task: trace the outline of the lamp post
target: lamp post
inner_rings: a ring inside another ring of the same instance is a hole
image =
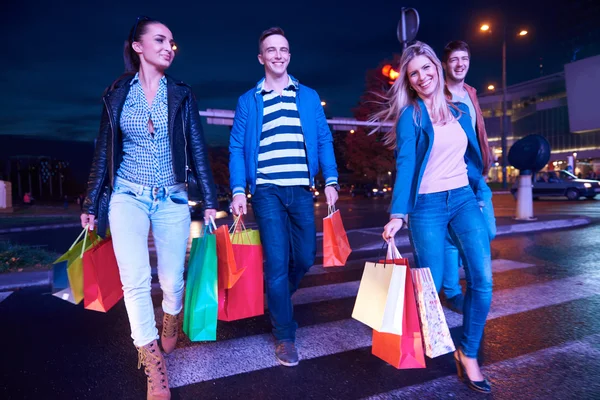
[[[502,185],[503,189],[507,189],[507,154],[508,156],[507,147],[507,125],[506,121],[507,113],[507,107],[506,96],[507,92],[506,73],[506,31],[507,33],[506,25],[503,26],[502,45],[502,117],[500,122],[502,158]],[[488,33],[492,32],[490,24],[483,24],[480,28],[481,31]],[[524,36],[529,33],[523,29],[519,31],[518,36]]]

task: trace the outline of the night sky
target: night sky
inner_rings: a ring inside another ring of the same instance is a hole
[[[558,15],[569,11],[541,0],[515,1],[352,1],[307,0],[301,1],[126,1],[48,1],[32,0],[2,4],[0,28],[3,40],[0,107],[0,135],[19,135],[68,140],[92,141],[96,135],[100,117],[102,92],[123,70],[122,54],[123,42],[138,15],[147,15],[164,22],[172,31],[180,50],[169,73],[193,86],[201,110],[208,108],[234,109],[238,96],[253,86],[264,74],[256,58],[258,37],[263,30],[272,26],[282,26],[288,38],[292,55],[289,71],[303,83],[316,89],[327,104],[328,116],[350,117],[364,87],[365,72],[401,50],[395,33],[402,6],[414,7],[420,12],[421,24],[417,38],[430,44],[440,54],[446,42],[455,39],[467,40],[472,48],[472,65],[467,81],[482,91],[491,81],[499,87],[501,72],[501,41],[499,29],[489,37],[478,32],[480,22],[498,21],[502,10],[508,18],[515,33],[522,25],[531,33],[524,39],[508,39],[508,84],[515,83],[540,76],[539,58],[544,57],[544,73],[558,72],[570,58],[569,49],[560,45],[561,27]],[[227,145],[228,128],[205,125],[210,145]]]

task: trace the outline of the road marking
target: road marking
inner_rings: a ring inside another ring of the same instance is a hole
[[[273,340],[271,334],[263,334],[216,342],[209,342],[177,349],[167,359],[169,378],[172,387],[178,387],[200,382],[226,377],[276,366],[278,363],[273,355]],[[600,274],[589,274],[511,289],[502,290],[495,293],[488,320],[593,296],[600,295]],[[338,321],[299,328],[297,332],[297,345],[302,359],[310,359],[371,346],[372,329],[350,318]],[[445,309],[448,325],[452,328],[462,325],[462,316]]]
[[[0,303],[10,296],[13,292],[12,291],[9,291],[5,292],[0,292]]]
[[[494,395],[502,398],[514,396],[515,380],[520,381],[519,377],[523,378],[522,382],[526,398],[571,398],[573,394],[572,390],[578,386],[577,377],[586,381],[585,386],[590,385],[589,374],[598,375],[600,352],[596,346],[600,339],[600,334],[593,334],[581,340],[568,342],[561,345],[548,348],[529,354],[483,366],[482,371],[492,383]],[[473,394],[463,385],[458,387],[456,375],[450,375],[445,377],[371,396],[363,400],[371,400],[437,398],[449,398],[449,393],[469,395]],[[568,383],[564,379],[562,374],[547,374],[555,367],[554,360],[560,360],[564,363],[570,365]],[[587,393],[600,393],[600,383],[596,382],[596,388],[587,387]],[[590,372],[589,363],[595,363],[597,367]]]

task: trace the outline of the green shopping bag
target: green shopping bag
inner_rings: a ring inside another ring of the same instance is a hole
[[[53,275],[54,275],[53,282],[57,290],[53,290],[55,296],[75,304],[80,303],[83,299],[83,263],[82,258],[84,252],[102,240],[94,231],[90,231],[86,235],[87,225],[74,242],[66,253],[65,253],[54,262]],[[69,287],[65,288],[60,285],[56,285],[64,273],[65,267],[68,279]]]
[[[210,233],[210,228],[206,226],[202,237],[193,239],[188,266],[188,271],[185,296],[183,330],[191,341],[216,341],[216,335],[218,308],[217,263],[216,236]]]

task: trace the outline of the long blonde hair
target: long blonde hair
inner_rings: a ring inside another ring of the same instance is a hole
[[[375,125],[380,124],[370,134],[380,130],[383,122],[394,121],[393,128],[383,136],[384,144],[390,148],[396,148],[396,129],[401,115],[410,105],[414,106],[413,118],[416,125],[420,125],[422,111],[418,102],[419,95],[411,87],[407,74],[408,63],[418,56],[424,55],[435,65],[438,76],[438,83],[433,94],[431,110],[429,112],[432,123],[442,125],[452,122],[455,118],[450,110],[449,106],[456,108],[452,103],[448,101],[444,93],[445,86],[442,66],[440,61],[431,47],[423,42],[416,42],[404,50],[400,60],[399,76],[390,89],[383,97],[384,109],[372,115],[370,119]]]

